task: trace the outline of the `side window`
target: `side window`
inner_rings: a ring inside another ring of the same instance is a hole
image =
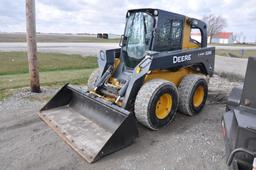
[[[146,26],[145,31],[145,44],[147,47],[147,49],[149,49],[150,43],[150,41],[152,37],[152,32],[154,25],[154,18],[152,16],[144,14],[143,17],[144,15],[145,28]]]
[[[190,41],[194,43],[201,44],[201,39],[202,39],[200,30],[197,28],[192,28],[191,30]]]
[[[182,37],[182,21],[178,20],[173,20],[172,23],[172,29],[171,33],[172,43],[172,48],[173,50],[178,49],[180,49]]]
[[[157,37],[156,35],[155,50],[158,51],[169,51],[174,50],[181,49],[182,30],[183,27],[182,20],[167,20],[165,23],[159,24],[158,28]]]
[[[170,37],[171,31],[171,20],[166,20],[168,21],[158,26],[158,30],[156,40],[157,40],[156,43],[156,50],[159,51],[168,51],[171,45],[171,35]]]

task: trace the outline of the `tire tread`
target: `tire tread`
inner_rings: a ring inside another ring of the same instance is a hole
[[[179,102],[178,111],[184,114],[191,116],[192,116],[196,113],[193,113],[189,106],[191,95],[193,95],[192,92],[192,90],[195,85],[200,79],[204,79],[206,80],[205,76],[201,75],[192,74],[183,78],[183,79],[180,84],[178,88],[179,97]]]
[[[154,92],[155,93],[163,86],[167,84],[171,84],[175,89],[177,93],[178,94],[176,86],[173,83],[166,80],[158,79],[154,79],[147,82],[142,86],[137,95],[134,108],[135,108],[134,112],[137,119],[140,123],[149,128],[152,130],[159,130],[155,128],[154,127],[150,122],[149,114],[148,112],[150,105],[151,97],[154,96]]]

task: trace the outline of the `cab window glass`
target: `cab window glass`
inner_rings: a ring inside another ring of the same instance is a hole
[[[202,44],[201,43],[202,38],[200,30],[197,28],[192,28],[191,30],[190,41],[198,44]]]
[[[159,29],[156,37],[156,41],[155,50],[158,51],[169,51],[174,50],[181,49],[182,32],[183,24],[182,20],[168,20],[164,23],[160,23],[158,27],[158,29]]]

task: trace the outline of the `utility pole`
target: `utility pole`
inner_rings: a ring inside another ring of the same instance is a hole
[[[35,11],[35,0],[26,0],[26,18],[27,38],[27,52],[29,69],[30,83],[31,92],[41,93],[40,87],[39,74],[38,70],[37,55],[37,49],[36,34],[36,30]]]

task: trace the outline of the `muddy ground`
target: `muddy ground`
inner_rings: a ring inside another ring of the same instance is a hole
[[[1,169],[17,169],[21,170],[36,169],[42,170],[49,169],[110,169],[157,169],[161,170],[174,169],[187,169],[194,170],[207,169],[211,170],[218,169],[226,169],[225,160],[224,144],[221,132],[221,127],[220,122],[222,113],[225,111],[225,104],[226,96],[232,87],[242,84],[239,82],[230,82],[215,75],[210,82],[208,102],[205,108],[200,114],[193,117],[189,117],[181,114],[177,114],[175,120],[167,127],[158,131],[151,131],[139,125],[139,136],[133,145],[108,156],[93,164],[89,164],[60,139],[57,135],[40,120],[36,113],[57,90],[49,87],[43,87],[43,93],[39,94],[31,94],[27,88],[21,89],[5,100],[0,102],[0,165]]]

